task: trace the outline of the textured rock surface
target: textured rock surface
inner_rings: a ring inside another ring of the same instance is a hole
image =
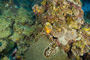
[[[67,57],[67,56],[64,52],[64,51],[60,49],[57,53],[49,57],[45,57],[44,54],[45,47],[46,49],[49,44],[50,43],[48,39],[44,36],[41,36],[43,37],[39,37],[41,38],[35,43],[31,45],[29,49],[26,53],[25,56],[25,60],[68,60]]]

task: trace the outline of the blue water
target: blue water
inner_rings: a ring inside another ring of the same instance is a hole
[[[85,2],[84,5],[83,7],[82,5],[82,9],[85,11],[83,12],[87,12],[90,11],[90,3],[89,2]]]
[[[90,0],[81,0],[82,4],[82,8],[84,12],[84,18],[86,23],[90,23]]]

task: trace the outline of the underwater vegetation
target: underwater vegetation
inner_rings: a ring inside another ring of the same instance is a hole
[[[53,55],[61,51],[59,50],[62,49],[63,49],[64,53],[66,53],[68,57],[68,59],[72,59],[70,60],[76,59],[76,60],[89,59],[90,51],[89,53],[90,47],[90,24],[86,24],[85,21],[84,16],[83,18],[84,13],[82,9],[82,4],[80,0],[43,0],[41,3],[41,0],[29,0],[25,1],[17,0],[2,0],[4,1],[0,1],[0,21],[0,60],[25,60],[24,57],[25,52],[27,52],[30,45],[34,44],[38,41],[41,36],[46,36],[47,38],[50,42],[48,46],[44,49],[43,55],[47,58],[48,58]],[[31,1],[36,3],[33,3],[27,4],[28,2],[32,2]],[[88,17],[86,18],[90,18],[88,12]],[[33,11],[29,11],[31,10],[31,6]],[[18,2],[21,1],[20,3]]]

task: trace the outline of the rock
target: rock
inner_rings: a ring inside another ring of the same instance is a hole
[[[32,44],[29,48],[29,49],[25,54],[25,60],[68,60],[67,57],[67,56],[64,52],[64,51],[60,49],[56,54],[49,56],[51,57],[45,57],[44,55],[44,51],[46,47],[47,49],[48,44],[49,46],[50,40],[47,39],[46,36],[41,36],[38,41]]]

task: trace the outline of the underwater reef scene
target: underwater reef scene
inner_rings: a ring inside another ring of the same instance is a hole
[[[90,6],[90,1],[88,0],[0,0],[0,60],[90,60]]]

